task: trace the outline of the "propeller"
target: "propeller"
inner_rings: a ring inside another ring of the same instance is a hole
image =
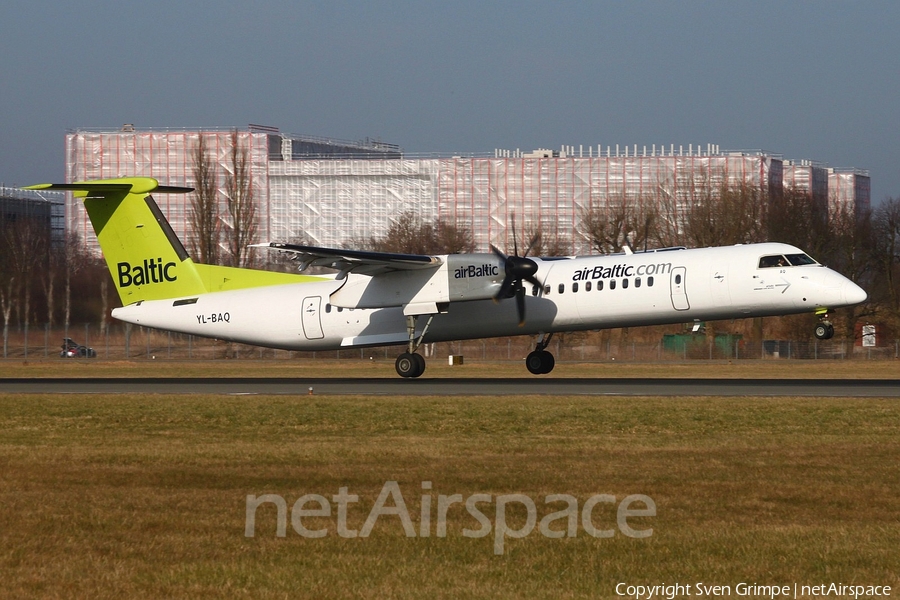
[[[515,229],[513,226],[514,254],[510,257],[491,244],[492,251],[503,261],[505,275],[500,288],[494,297],[494,301],[498,302],[503,299],[515,296],[520,327],[525,323],[525,291],[522,280],[527,281],[538,287],[543,287],[535,276],[538,269],[537,263],[531,259],[527,258],[528,253],[539,239],[538,233],[532,237],[522,256],[518,256],[518,250]]]

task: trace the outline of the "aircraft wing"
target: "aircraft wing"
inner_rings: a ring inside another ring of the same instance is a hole
[[[263,247],[293,253],[300,264],[299,271],[302,272],[311,266],[317,266],[335,269],[341,271],[337,278],[341,278],[350,272],[372,276],[392,271],[434,269],[443,264],[443,260],[436,256],[336,249],[271,242],[273,243],[254,244],[255,247]]]

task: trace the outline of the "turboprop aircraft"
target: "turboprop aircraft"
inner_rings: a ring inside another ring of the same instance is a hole
[[[834,336],[829,311],[866,301],[866,292],[844,276],[820,264],[798,248],[777,242],[697,249],[673,248],[597,256],[539,258],[501,252],[429,256],[334,249],[279,243],[258,244],[291,255],[299,262],[299,273],[284,273],[194,263],[150,194],[191,192],[190,188],[162,186],[153,178],[136,177],[61,184],[41,184],[26,189],[70,190],[83,200],[123,306],[112,311],[113,318],[142,326],[281,349],[313,351],[389,345],[407,345],[396,361],[396,370],[402,377],[418,377],[425,371],[425,360],[417,351],[422,343],[528,334],[536,336],[535,347],[524,362],[532,374],[550,373],[556,360],[546,347],[556,332],[794,314],[812,312],[820,317],[814,333],[820,340]],[[310,266],[327,267],[337,272],[329,275],[303,274]]]

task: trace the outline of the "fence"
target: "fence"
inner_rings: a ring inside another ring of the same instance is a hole
[[[113,324],[102,330],[96,325],[84,324],[63,329],[49,327],[11,328],[1,356],[6,359],[31,360],[60,357],[62,339],[71,338],[77,343],[93,348],[98,359],[113,360],[170,359],[179,360],[253,359],[259,360],[324,359],[394,359],[402,350],[402,346],[360,348],[323,352],[276,350],[122,324]],[[663,336],[657,341],[617,339],[623,337],[595,332],[554,336],[548,347],[558,361],[583,362],[621,361],[648,362],[703,360],[785,360],[800,359],[861,360],[894,359],[900,357],[900,340],[884,341],[879,347],[862,347],[848,340],[810,341],[778,340],[751,341],[730,336],[708,337],[702,334],[693,335]],[[429,359],[459,354],[471,360],[500,361],[521,361],[534,347],[534,339],[528,335],[516,337],[424,344],[420,351]]]

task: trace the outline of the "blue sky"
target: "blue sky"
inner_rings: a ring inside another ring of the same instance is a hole
[[[34,0],[6,5],[0,14],[0,184],[18,185],[63,179],[65,130],[82,127],[230,127],[258,123],[280,127],[281,131],[349,139],[379,138],[413,152],[475,152],[570,145],[718,144],[724,149],[762,149],[796,159],[812,159],[834,166],[870,169],[874,202],[900,194],[897,154],[900,143],[900,2],[884,0],[860,2],[670,2],[339,2],[75,1],[63,3]]]

